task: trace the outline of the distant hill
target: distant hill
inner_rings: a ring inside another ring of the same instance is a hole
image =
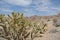
[[[46,16],[39,16],[35,15],[30,17],[26,17],[27,19],[33,22],[39,23],[41,21],[47,21],[48,22],[49,21],[53,21],[55,26],[60,26],[60,13],[56,15]]]
[[[46,16],[38,16],[36,15],[29,17],[31,20],[38,19],[55,19],[53,18],[57,19],[55,18],[60,18],[60,13],[56,15]]]

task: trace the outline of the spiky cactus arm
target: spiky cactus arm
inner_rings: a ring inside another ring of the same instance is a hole
[[[32,28],[32,32],[30,32],[31,34],[30,38],[31,36],[31,40],[32,40],[37,37],[41,37],[44,36],[40,34],[44,34],[46,32],[45,29],[46,31],[45,27],[47,27],[47,24],[41,22],[38,26],[36,23],[32,23],[32,22],[28,25]]]
[[[26,29],[27,23],[26,25],[27,21],[23,18],[23,14],[19,15],[21,14],[16,13],[12,13],[12,16],[8,15],[10,16],[8,17],[10,20],[11,21],[8,20],[8,22],[9,26],[13,29],[14,33],[14,34],[18,35],[16,36],[17,40],[23,40],[27,38],[29,34],[30,33],[25,33],[25,34],[23,33],[27,31],[25,31]],[[17,29],[18,27],[18,31]],[[10,30],[11,30],[11,29],[10,28]],[[13,38],[13,35],[12,36]]]
[[[9,38],[8,35],[9,34],[5,23],[6,22],[5,15],[1,14],[0,15],[0,27],[2,27],[4,32],[2,33],[4,34],[0,34],[0,37],[2,37],[9,40],[11,39]],[[5,20],[4,21],[4,19],[5,19]]]

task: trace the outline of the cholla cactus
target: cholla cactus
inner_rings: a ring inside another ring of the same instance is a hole
[[[27,23],[27,19],[26,21],[23,17],[23,14],[21,14],[13,12],[12,15],[7,15],[9,16],[5,18],[7,18],[5,22],[4,19],[3,21],[4,15],[0,15],[0,20],[1,22],[0,23],[4,23],[2,24],[0,24],[0,25],[3,29],[4,31],[4,35],[0,35],[0,37],[6,38],[8,40],[25,40],[28,36],[30,33],[27,33],[26,28],[28,24]]]
[[[0,29],[2,26],[3,31],[2,29],[2,33],[0,33],[0,37],[2,37],[8,40],[26,40],[26,37],[27,39],[30,35],[31,39],[32,40],[36,37],[41,37],[41,33],[42,34],[46,31],[45,26],[46,28],[46,24],[42,23],[39,24],[39,25],[35,23],[33,23],[28,20],[24,17],[23,18],[23,14],[12,12],[12,14],[7,16],[6,16],[2,14],[0,14]],[[26,29],[31,28],[33,29],[29,29],[33,31],[28,32],[30,31]]]
[[[30,24],[30,27],[33,28],[31,34],[30,38],[31,36],[31,40],[32,40],[37,37],[42,37],[42,33],[43,34],[47,31],[46,26],[47,28],[47,24],[42,22],[39,24],[39,25],[35,23]]]

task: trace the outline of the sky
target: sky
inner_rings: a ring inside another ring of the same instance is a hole
[[[54,15],[60,13],[60,0],[0,0],[0,14],[6,14],[6,15],[11,13],[12,12],[17,12],[25,14],[23,15],[26,16],[32,16],[32,15],[45,16]]]

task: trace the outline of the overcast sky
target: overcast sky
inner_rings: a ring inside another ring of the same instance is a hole
[[[0,0],[0,14],[3,13],[4,14],[8,14],[12,12],[21,12],[26,16],[39,15],[45,16],[43,15],[47,16],[45,15],[54,15],[60,13],[60,0]]]

